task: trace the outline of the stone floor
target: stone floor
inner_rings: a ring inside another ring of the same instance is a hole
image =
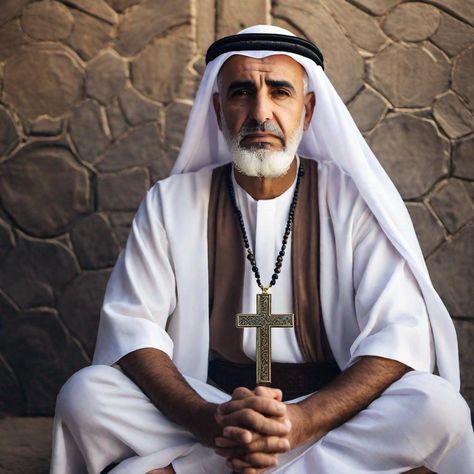
[[[0,419],[0,474],[48,474],[49,468],[51,441],[52,418],[37,417],[33,418],[7,418]]]

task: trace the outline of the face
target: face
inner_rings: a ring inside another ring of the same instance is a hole
[[[282,160],[288,165],[284,171],[288,169],[300,140],[303,130],[307,128],[311,119],[315,101],[313,93],[305,93],[304,88],[305,73],[301,65],[286,55],[274,55],[261,59],[257,59],[239,55],[234,55],[225,62],[219,73],[219,94],[214,95],[214,105],[219,125],[225,136],[235,160],[235,153],[256,155],[257,159],[270,161],[274,157],[273,161]],[[282,153],[288,155],[284,159]]]

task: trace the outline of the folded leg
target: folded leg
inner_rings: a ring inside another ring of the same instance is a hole
[[[474,436],[470,420],[469,408],[463,399],[447,381],[435,375],[412,371],[393,384],[377,399],[364,410],[347,422],[329,433],[314,445],[308,448],[305,454],[289,465],[275,470],[287,474],[315,473],[322,474],[398,474],[422,465],[440,474],[469,474],[474,472]]]
[[[146,472],[152,469],[166,466],[172,463],[178,473],[188,466],[193,466],[196,470],[187,472],[199,472],[199,459],[212,457],[214,464],[219,463],[223,466],[218,472],[226,472],[224,461],[211,450],[199,444],[188,431],[167,419],[150,401],[142,391],[125,375],[119,370],[112,367],[97,365],[85,368],[74,374],[64,386],[58,396],[53,436],[53,450],[51,468],[51,474],[64,474],[99,473],[111,463],[121,463],[110,473],[131,472]],[[228,395],[213,387],[193,379],[187,380],[204,398],[216,403],[221,403],[229,399]]]

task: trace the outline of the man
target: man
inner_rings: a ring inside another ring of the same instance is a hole
[[[432,287],[403,202],[366,145],[346,109],[322,71],[322,56],[316,47],[277,27],[257,26],[215,43],[208,51],[208,64],[190,117],[181,151],[171,177],[153,186],[138,212],[125,250],[116,265],[105,296],[93,366],[74,374],[58,398],[51,472],[167,473],[221,472],[352,473],[400,473],[422,465],[439,473],[471,473],[474,467],[474,439],[467,406],[460,396],[456,339],[451,320]],[[269,302],[269,291],[272,297],[271,314],[295,315],[295,326],[271,329],[272,386],[253,386],[257,348],[255,327],[235,328],[235,313],[243,326]],[[435,366],[441,376],[432,375]]]

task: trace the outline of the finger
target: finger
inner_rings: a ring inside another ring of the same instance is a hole
[[[279,401],[282,401],[282,397],[283,395],[281,390],[280,389],[263,386],[257,386],[254,390],[255,395],[265,397],[272,398]]]
[[[263,436],[252,440],[252,442],[238,448],[237,449],[241,451],[249,453],[256,452],[268,453],[273,454],[286,452],[290,450],[290,444],[288,439],[275,436]]]
[[[287,408],[285,404],[274,399],[254,396],[253,397],[249,397],[239,400],[232,400],[218,406],[217,410],[217,414],[224,415],[246,408],[252,409],[260,413],[265,415],[279,417],[286,416]]]
[[[234,470],[240,470],[251,467],[252,468],[266,468],[274,466],[278,464],[277,456],[264,453],[253,453],[240,458],[231,458],[230,462]]]
[[[254,396],[254,395],[253,391],[245,387],[239,387],[235,389],[234,389],[232,393],[232,400],[242,399],[250,396]]]
[[[246,429],[235,426],[226,426],[223,431],[224,438],[235,441],[238,445],[247,444],[251,443],[258,435],[257,433],[253,433]]]
[[[290,448],[290,444],[288,440],[284,438],[274,437],[261,437],[245,445],[241,445],[222,447],[216,447],[215,452],[221,456],[227,458],[238,458],[242,459],[245,455],[253,453],[258,453],[277,454],[287,452]]]
[[[216,437],[215,440],[215,446],[221,448],[228,448],[237,446],[241,445],[236,441],[235,440],[223,437]]]
[[[291,423],[289,419],[285,417],[278,420],[269,418],[251,409],[246,408],[220,417],[219,422],[224,428],[224,430],[229,426],[233,426],[247,429],[264,435],[277,436],[284,436],[288,434],[291,428]],[[227,437],[227,436],[224,432],[224,436]]]

